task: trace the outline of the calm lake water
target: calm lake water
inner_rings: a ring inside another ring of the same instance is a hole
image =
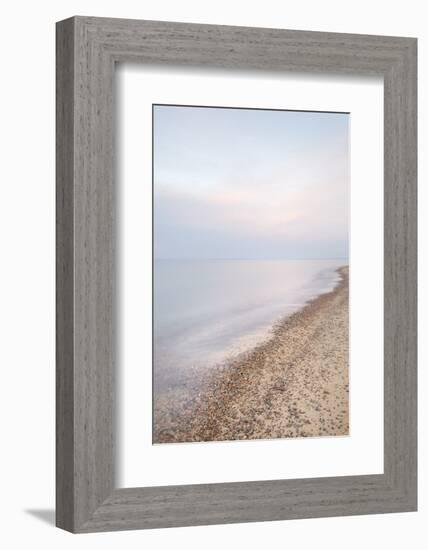
[[[274,323],[298,310],[311,299],[334,288],[338,280],[337,268],[346,264],[347,260],[208,260],[204,261],[182,260],[156,260],[154,267],[154,381],[155,391],[166,391],[186,384],[189,378],[203,375],[208,369],[253,346],[268,337]]]

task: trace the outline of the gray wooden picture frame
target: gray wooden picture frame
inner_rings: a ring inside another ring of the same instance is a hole
[[[56,518],[57,526],[73,532],[85,532],[350,515],[413,511],[417,509],[417,415],[416,332],[417,210],[416,199],[417,139],[417,43],[415,38],[376,36],[83,17],[74,17],[57,23],[57,290],[56,415]],[[114,398],[115,394],[115,203],[114,160],[114,69],[117,62],[155,63],[264,71],[307,71],[381,75],[384,80],[384,406],[384,474],[341,477],[118,489],[114,486],[115,438]]]

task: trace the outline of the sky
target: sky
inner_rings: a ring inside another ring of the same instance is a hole
[[[154,105],[153,112],[154,255],[156,259],[299,259],[348,258],[349,172],[348,114],[334,113],[168,106]]]

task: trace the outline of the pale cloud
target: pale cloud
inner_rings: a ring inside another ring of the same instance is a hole
[[[263,113],[257,112],[258,121],[252,123],[252,111],[240,112],[233,131],[229,126],[229,110],[210,118],[215,137],[200,136],[201,130],[198,124],[198,112],[193,112],[185,139],[169,119],[168,134],[162,135],[162,125],[157,131],[155,143],[155,254],[161,257],[344,257],[348,251],[348,166],[347,115],[341,115],[345,120],[329,124],[328,114],[313,116],[317,136],[314,140],[308,113],[304,113],[307,136],[302,134],[294,143],[293,138],[300,119],[294,112],[291,123],[283,114],[278,120],[269,114],[272,131],[265,133]],[[231,132],[238,141],[241,130],[238,123],[241,119],[248,126],[251,121],[253,130],[260,128],[258,139],[243,139],[236,148],[230,138]],[[178,108],[181,117],[185,116],[186,108]],[[320,121],[325,120],[325,133],[320,126]],[[180,161],[176,161],[181,151],[185,151]],[[206,128],[207,118],[204,112],[204,123]],[[223,132],[225,125],[229,134]]]

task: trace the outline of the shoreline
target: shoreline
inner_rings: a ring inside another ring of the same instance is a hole
[[[349,435],[348,361],[349,347],[348,338],[348,265],[338,269],[340,280],[334,289],[315,298],[298,311],[275,324],[272,329],[272,335],[267,340],[215,370],[197,396],[183,406],[180,413],[170,408],[166,401],[156,408],[152,443],[165,443],[259,439]]]

